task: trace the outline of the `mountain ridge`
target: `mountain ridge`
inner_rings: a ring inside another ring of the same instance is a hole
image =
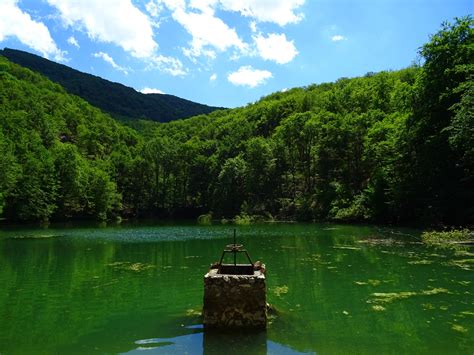
[[[15,63],[46,76],[50,80],[59,84],[65,88],[67,92],[79,96],[87,101],[92,105],[110,114],[116,119],[128,121],[142,119],[160,122],[167,122],[212,112],[223,108],[210,106],[198,103],[169,94],[143,94],[123,84],[107,80],[95,75],[79,71],[63,64],[57,63],[28,52],[4,47],[0,54]]]

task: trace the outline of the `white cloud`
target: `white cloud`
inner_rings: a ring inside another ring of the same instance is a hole
[[[254,37],[257,46],[258,52],[261,57],[266,60],[270,60],[274,61],[279,64],[285,64],[291,62],[298,53],[294,45],[294,42],[287,39],[285,34],[277,34],[273,33],[266,37],[265,37],[260,34]]]
[[[217,75],[218,74],[214,73],[210,76],[209,80],[212,81],[216,81],[217,79]]]
[[[46,57],[51,57],[59,61],[65,60],[64,56],[66,52],[60,50],[52,38],[48,29],[42,22],[38,22],[32,19],[30,15],[22,11],[17,4],[19,0],[0,0],[0,42],[9,37],[16,37],[20,42],[33,49],[39,52]]]
[[[214,7],[216,6],[219,1],[217,0],[190,0],[189,5],[192,8],[197,9],[203,12],[210,13],[214,14]]]
[[[256,23],[255,21],[251,21],[249,25],[249,26],[251,30],[251,32],[256,33],[257,31]]]
[[[187,74],[187,71],[180,60],[176,58],[164,56],[162,55],[158,55],[151,58],[148,62],[149,64],[147,69],[157,69],[163,72],[165,72],[174,76],[183,76]]]
[[[215,59],[216,57],[216,53],[214,50],[199,48],[191,47],[189,48],[183,48],[182,51],[185,56],[187,56],[195,65],[197,62],[196,57],[200,56],[204,56],[209,58],[210,59]]]
[[[161,15],[164,9],[164,4],[163,6],[162,0],[150,0],[145,4],[145,8],[151,18],[150,21],[151,25],[156,29],[160,27],[161,23],[162,22],[160,22],[163,17]]]
[[[273,77],[272,73],[266,70],[253,69],[253,66],[241,66],[237,71],[232,73],[228,75],[228,79],[232,84],[240,86],[247,86],[253,88],[265,83],[268,79]]]
[[[99,1],[83,0],[47,0],[49,4],[57,8],[64,23],[68,26],[78,25],[85,30],[91,39],[103,42],[116,44],[137,58],[147,58],[153,56],[158,46],[153,37],[153,25],[148,17],[132,4],[131,0],[103,0]]]
[[[187,7],[186,6],[185,0],[157,0],[161,3],[162,3],[168,8],[172,11],[175,11],[179,9],[183,10]]]
[[[77,40],[72,36],[70,36],[67,40],[67,42],[71,45],[77,47],[75,48],[80,48],[80,46]]]
[[[163,10],[163,6],[162,3],[156,0],[150,0],[149,2],[145,4],[145,8],[149,14],[153,17],[158,17],[162,11]]]
[[[78,26],[85,31],[92,40],[114,44],[119,46],[134,57],[142,59],[148,64],[147,69],[156,69],[174,76],[186,75],[186,71],[179,59],[157,54],[158,45],[153,38],[153,27],[160,26],[134,5],[131,0],[103,0],[99,1],[85,0],[47,0],[49,4],[57,8],[63,21],[66,26]],[[162,9],[162,4],[176,8],[184,5],[184,1],[160,0],[151,0],[144,6],[151,15],[159,16]],[[116,69],[126,73],[129,69],[119,66],[107,53],[99,52],[97,56],[108,62]]]
[[[336,42],[338,41],[342,41],[347,39],[347,38],[341,35],[335,35],[331,37],[331,40]]]
[[[240,13],[244,16],[253,18],[260,22],[271,22],[283,26],[292,23],[298,23],[304,17],[302,13],[296,13],[295,11],[304,4],[305,0],[219,0],[225,10],[235,11]]]
[[[252,33],[257,34],[257,22],[266,21],[276,23],[282,26],[291,23],[297,23],[303,18],[303,14],[296,11],[303,5],[305,0],[188,0],[151,0],[167,7],[171,12],[173,19],[182,26],[192,37],[188,47],[181,50],[193,63],[197,63],[197,57],[206,57],[210,59],[215,59],[218,53],[233,50],[229,59],[235,60],[244,55],[253,55],[258,52],[262,58],[274,61],[281,64],[290,62],[298,54],[293,41],[289,41],[284,34],[271,34],[266,37],[260,34],[253,38],[257,48],[253,48],[240,38],[235,28],[231,27],[215,14],[217,10],[237,12],[252,19],[249,24]]]
[[[102,52],[98,52],[93,54],[94,57],[103,59],[104,61],[108,63],[115,69],[122,72],[127,75],[128,75],[128,70],[125,68],[117,64],[116,63],[112,57],[106,53]]]
[[[144,94],[164,94],[164,92],[158,89],[154,88],[145,87],[139,91]]]
[[[214,49],[222,52],[230,48],[237,48],[242,52],[246,50],[247,46],[239,37],[235,29],[231,28],[219,18],[214,16],[213,11],[207,11],[199,13],[192,12],[188,12],[180,8],[173,12],[173,17],[177,22],[181,24],[192,37],[190,44],[190,48],[183,51],[187,56],[196,57],[203,55],[211,58],[215,58],[215,53]]]

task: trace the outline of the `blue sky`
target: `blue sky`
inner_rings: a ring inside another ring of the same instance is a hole
[[[473,0],[41,0],[0,0],[0,47],[16,48],[38,54],[80,70],[147,92],[163,92],[210,105],[230,107],[245,105],[273,92],[299,86],[336,80],[341,77],[359,76],[371,71],[394,70],[405,67],[418,59],[417,51],[439,28],[442,21],[473,14]]]

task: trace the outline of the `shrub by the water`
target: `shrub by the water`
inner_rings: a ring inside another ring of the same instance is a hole
[[[206,214],[204,214],[199,216],[197,220],[199,224],[204,225],[208,225],[212,224],[212,214],[210,213]]]

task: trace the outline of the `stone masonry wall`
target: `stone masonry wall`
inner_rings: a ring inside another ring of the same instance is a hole
[[[255,271],[253,275],[233,275],[217,274],[217,269],[212,269],[204,277],[204,297],[203,322],[206,327],[237,327],[262,328],[266,327],[266,289],[265,276],[259,271]]]

